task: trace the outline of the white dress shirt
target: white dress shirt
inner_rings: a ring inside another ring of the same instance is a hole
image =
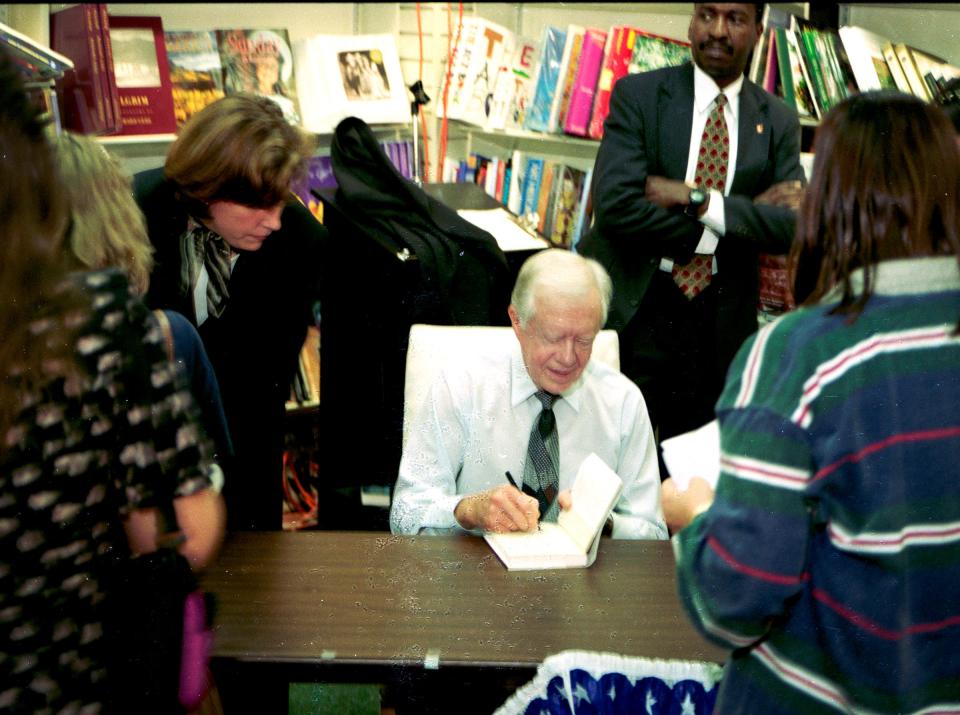
[[[724,112],[729,140],[728,171],[723,193],[715,189],[709,189],[710,199],[706,210],[700,221],[704,227],[703,233],[695,250],[697,254],[714,255],[721,234],[725,233],[725,218],[723,196],[728,195],[734,180],[738,145],[739,98],[744,79],[742,75],[734,82],[721,90],[714,80],[699,67],[694,64],[694,102],[689,153],[685,183],[694,184],[701,138],[707,119],[713,108],[716,97],[722,91],[727,100]],[[664,257],[660,265],[661,269],[670,272],[674,261]],[[714,256],[713,273],[717,273],[718,267]]]
[[[476,356],[466,363],[444,367],[432,385],[421,410],[414,410],[392,501],[390,520],[392,532],[407,534],[463,531],[453,513],[461,498],[507,483],[505,471],[522,478],[531,428],[541,409],[517,342],[508,353]],[[624,486],[613,513],[613,537],[667,539],[667,532],[660,504],[660,482],[656,450],[646,407],[639,389],[627,377],[596,360],[589,363],[578,381],[553,406],[559,438],[559,489],[570,489],[580,464],[593,451],[623,479]]]

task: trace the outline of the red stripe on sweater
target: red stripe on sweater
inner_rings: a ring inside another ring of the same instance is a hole
[[[901,630],[893,630],[882,627],[869,619],[837,601],[823,590],[815,588],[812,592],[815,598],[830,608],[843,618],[861,629],[885,640],[895,641],[911,635],[935,632],[960,625],[960,615],[952,616],[937,622],[913,624]]]
[[[725,549],[720,545],[716,538],[711,536],[707,542],[710,547],[719,557],[730,565],[736,570],[746,575],[765,581],[782,585],[794,585],[802,582],[808,580],[808,574],[805,572],[798,577],[792,576],[787,576],[766,571],[749,566],[738,561]]]
[[[822,468],[816,473],[811,481],[815,481],[827,476],[845,464],[858,462],[869,455],[895,445],[903,443],[928,441],[951,438],[960,436],[960,426],[954,426],[929,430],[922,430],[893,435],[867,446],[852,454],[846,455],[840,459]]]

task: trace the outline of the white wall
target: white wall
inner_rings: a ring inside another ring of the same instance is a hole
[[[913,4],[891,3],[879,4],[849,5],[841,15],[841,22],[866,28],[895,42],[902,42],[942,57],[952,65],[960,66],[960,3],[927,4]]]

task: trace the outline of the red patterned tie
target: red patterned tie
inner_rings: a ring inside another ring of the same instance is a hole
[[[705,190],[716,189],[722,194],[725,187],[729,150],[729,138],[723,108],[727,100],[722,92],[715,100],[715,104],[707,119],[701,140],[695,175],[695,185]],[[687,298],[692,300],[709,285],[711,280],[713,256],[708,254],[695,254],[692,261],[684,265],[673,264],[672,275],[675,282]]]

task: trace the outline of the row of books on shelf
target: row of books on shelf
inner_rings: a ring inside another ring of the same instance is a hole
[[[592,211],[590,188],[593,169],[585,170],[557,161],[515,150],[509,157],[489,157],[474,153],[459,162],[450,160],[446,163],[442,181],[450,183],[475,183],[519,219],[520,224],[559,247],[574,248],[589,227]]]
[[[903,43],[899,43],[857,26],[843,26],[836,31],[817,28],[804,19],[767,4],[764,17],[764,32],[755,50],[749,73],[750,79],[770,92],[782,98],[797,111],[800,117],[818,120],[836,104],[855,92],[883,89],[899,90],[928,101],[939,101],[947,81],[960,75],[960,70],[942,58]]]
[[[109,15],[106,4],[82,3],[50,14],[51,49],[70,58],[75,66],[58,83],[64,128],[87,134],[170,134],[189,117],[211,102],[230,93],[249,92],[265,95],[276,101],[290,121],[299,122],[292,54],[287,29],[231,29],[207,31],[164,32],[161,17]]]
[[[622,76],[683,63],[690,58],[689,43],[661,36],[625,25],[600,28],[572,24],[562,27],[547,25],[539,39],[519,37],[505,27],[478,17],[463,19],[449,66],[443,68],[438,89],[437,115],[494,130],[523,130],[601,139],[613,84]]]

